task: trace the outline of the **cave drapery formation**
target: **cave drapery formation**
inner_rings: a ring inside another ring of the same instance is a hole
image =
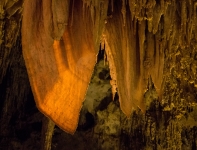
[[[129,117],[133,109],[138,107],[144,112],[147,106],[143,99],[144,94],[147,88],[149,78],[151,78],[158,94],[159,99],[162,100],[163,90],[163,82],[167,81],[167,76],[175,70],[173,65],[178,59],[180,55],[187,55],[188,57],[196,51],[195,47],[192,43],[197,40],[196,12],[197,2],[190,0],[162,0],[158,1],[152,0],[117,0],[104,1],[102,0],[80,0],[66,1],[62,0],[58,1],[53,1],[39,0],[31,1],[25,0],[24,5],[22,27],[22,35],[23,53],[31,85],[37,105],[41,112],[53,120],[59,126],[64,130],[73,134],[77,126],[79,114],[86,92],[96,60],[100,43],[103,50],[104,46],[110,67],[111,81],[113,96],[117,91],[119,95],[120,106],[123,112]],[[196,65],[193,64],[185,65],[186,71],[179,75],[180,78],[186,73],[190,75],[190,79],[185,79],[196,87]],[[168,66],[164,64],[164,60],[168,54],[174,54],[168,58],[172,65]],[[175,69],[184,69],[179,66]]]

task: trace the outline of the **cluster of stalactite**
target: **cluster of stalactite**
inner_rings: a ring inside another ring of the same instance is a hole
[[[107,54],[109,58],[109,63],[112,64],[110,69],[113,68],[111,72],[116,74],[114,80],[115,80],[120,98],[121,108],[128,116],[130,115],[132,106],[138,106],[143,110],[145,110],[143,99],[143,95],[147,88],[148,79],[151,77],[160,99],[162,99],[163,90],[163,86],[168,74],[172,71],[179,58],[179,55],[186,57],[181,60],[181,66],[177,65],[175,66],[180,68],[178,72],[183,72],[181,75],[188,74],[186,78],[189,77],[189,82],[195,85],[196,71],[195,59],[196,55],[194,41],[196,41],[196,37],[195,33],[196,29],[196,2],[192,1],[163,1],[165,0],[157,1],[154,0],[150,1],[138,1],[132,0],[126,1],[113,1],[113,5],[109,5],[107,22],[103,35],[107,46],[106,47]],[[173,64],[164,66],[164,59],[167,59]]]
[[[143,96],[147,89],[148,79],[152,79],[160,100],[162,99],[164,83],[169,73],[174,70],[172,65],[163,64],[166,58],[175,64],[179,58],[179,55],[184,55],[188,54],[188,58],[181,60],[180,64],[184,64],[187,60],[187,72],[191,75],[190,82],[195,85],[196,67],[194,63],[196,55],[195,48],[191,41],[195,41],[196,37],[195,33],[196,29],[196,2],[190,0],[186,1],[170,0],[167,1],[143,0],[138,1],[134,0],[119,0],[115,1],[111,0],[107,1],[87,0],[61,1],[57,2],[53,1],[48,2],[44,1],[24,2],[24,14],[22,34],[23,42],[23,52],[31,84],[38,107],[41,111],[68,132],[74,132],[77,125],[78,117],[79,113],[93,69],[100,44],[102,49],[106,50],[107,58],[109,62],[113,95],[118,92],[119,96],[120,106],[123,112],[129,117],[133,109],[138,107],[145,112],[147,106],[144,101]],[[183,67],[177,65],[178,69],[184,70]]]

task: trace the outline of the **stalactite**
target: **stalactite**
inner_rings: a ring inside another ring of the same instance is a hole
[[[126,21],[126,7],[125,0],[122,0],[122,7],[121,11],[123,18],[123,24],[125,27]]]
[[[122,17],[118,12],[121,12],[121,8],[117,8],[114,13],[115,16],[111,19],[110,19],[106,25],[106,29],[104,32],[106,35],[106,40],[109,46],[106,46],[106,50],[109,49],[112,55],[116,71],[117,86],[117,90],[119,95],[119,99],[121,108],[125,114],[129,117],[133,109],[138,107],[145,111],[145,107],[143,103],[144,84],[143,83],[143,69],[139,66],[144,66],[140,61],[144,60],[143,55],[143,45],[145,38],[145,21],[142,20],[138,22],[136,17],[132,22],[132,16],[127,15],[125,27],[123,23],[124,21]],[[120,38],[121,40],[120,42],[116,41]],[[118,29],[119,25],[122,29]],[[113,34],[113,37],[109,36]],[[109,60],[109,64],[111,63]]]
[[[152,32],[153,25],[153,21],[152,18],[150,19],[148,19],[148,31],[151,32]]]
[[[153,10],[154,6],[153,4],[153,6],[149,4],[149,1],[148,4],[145,6],[147,7],[146,10],[146,17],[148,24],[148,31],[151,32],[152,32],[153,24],[153,18],[154,12],[153,14],[154,8]]]
[[[170,5],[167,9],[165,15],[163,15],[163,33],[167,40],[169,40],[172,33],[173,34],[175,32],[177,32],[172,29],[173,27],[175,17],[175,13],[174,8],[175,10],[174,6]],[[174,19],[169,19],[172,18]]]
[[[65,26],[68,25],[69,12],[70,0],[65,1],[67,2],[62,1],[58,1],[52,0],[52,15],[53,21],[52,19],[53,23],[53,33],[54,31],[53,35],[54,39],[59,40],[60,40],[62,36],[65,29]],[[74,0],[73,1],[73,6],[74,4]],[[47,16],[49,15],[47,14],[46,14]],[[72,16],[73,18],[73,13]],[[47,7],[46,5],[45,7]]]
[[[39,110],[54,121],[58,126],[67,132],[72,133],[75,131],[78,123],[79,114],[84,98],[93,70],[96,60],[101,34],[103,30],[104,24],[107,14],[108,1],[104,1],[97,4],[90,1],[84,1],[89,6],[85,12],[84,18],[80,16],[84,11],[84,3],[80,0],[70,3],[61,1],[35,1],[31,2],[26,0],[24,4],[23,21],[23,27],[22,31],[23,39],[23,55],[25,60],[32,89]],[[95,27],[93,24],[90,7],[95,7],[96,14],[100,14],[99,18],[95,19]],[[60,28],[59,23],[63,25]],[[71,7],[71,11],[67,9]],[[32,46],[28,44],[32,42]]]
[[[181,1],[181,24],[182,36],[185,36],[186,34],[186,28],[187,16],[186,5],[186,1]]]
[[[111,50],[108,43],[107,43],[106,39],[104,39],[106,47],[105,49],[107,57],[107,61],[109,62],[110,74],[111,78],[110,83],[112,87],[112,99],[114,100],[116,92],[117,92],[117,77],[115,64],[113,54],[112,56]]]
[[[131,14],[132,21],[134,19],[135,15],[135,10],[136,4],[136,0],[129,0],[129,6]]]
[[[146,24],[145,20],[141,20],[143,21],[138,22],[138,30],[139,44],[139,49],[140,53],[139,51],[140,57],[140,74],[143,75],[144,75],[144,66],[143,64],[145,56],[144,47],[145,38],[146,38],[145,34]]]
[[[111,0],[111,10],[113,13],[114,9],[114,0]]]
[[[163,10],[161,10],[160,6],[156,5],[154,10],[153,19],[153,31],[152,29],[154,35],[156,32],[157,32],[159,23],[160,21],[161,16],[163,15]]]
[[[106,20],[107,16],[106,18],[109,2],[109,0],[104,1],[90,0],[83,0],[83,12],[86,11],[84,12],[89,13],[84,15],[86,15],[91,14],[92,21],[94,25],[94,31],[93,33],[94,39],[97,44],[94,44],[98,46],[99,45],[101,41],[100,36],[97,35],[101,35],[103,31],[104,23],[104,22],[108,21]],[[85,7],[86,10],[84,10]]]
[[[192,6],[194,6],[194,2],[192,1],[190,1],[189,4],[188,8],[189,14],[189,19],[187,25],[187,41],[189,46],[191,43],[191,39],[193,38],[192,35],[194,33],[192,33],[195,27],[194,20],[194,13],[193,15],[194,11],[194,7]]]
[[[147,34],[146,32],[147,38],[146,37],[147,43],[147,48],[145,54],[144,69],[145,71],[146,69],[145,75],[145,77],[147,80],[150,75],[154,75],[155,74],[154,67],[154,57],[155,53],[154,55],[155,50],[154,35],[152,33],[148,32]],[[155,79],[154,76],[153,78]]]
[[[76,0],[73,0],[72,3],[72,9],[71,18],[70,25],[72,26],[73,25],[73,21],[74,9],[74,1]]]
[[[91,5],[90,8],[91,16],[93,24],[94,26],[95,24],[95,9],[93,5]]]
[[[165,39],[162,43],[160,40],[161,39],[160,37],[160,33],[156,33],[158,34],[155,34],[155,51],[154,58],[155,56],[154,65],[154,69],[155,67],[154,73],[150,76],[153,77],[153,82],[155,86],[156,90],[158,93],[159,98],[161,99],[163,87],[162,88],[163,78],[164,60],[164,56],[165,44],[166,46]]]

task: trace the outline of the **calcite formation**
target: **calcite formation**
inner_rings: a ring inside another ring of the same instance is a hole
[[[31,1],[25,0],[24,5],[22,28],[22,35],[23,53],[31,85],[37,105],[41,112],[50,118],[60,127],[64,130],[70,133],[74,133],[77,126],[79,114],[93,70],[100,43],[102,49],[105,49],[110,69],[113,97],[117,91],[119,95],[120,106],[123,112],[129,117],[134,107],[138,107],[143,111],[147,110],[143,99],[145,91],[147,90],[148,81],[151,77],[160,99],[162,98],[163,90],[163,83],[167,75],[173,71],[173,65],[168,69],[169,66],[165,66],[164,59],[167,54],[176,54],[172,56],[172,63],[175,63],[179,54],[183,55],[188,48],[192,49],[191,41],[196,39],[196,10],[197,2],[189,0],[162,0],[158,1],[154,0],[115,0],[75,0],[71,1],[37,0]],[[191,82],[196,85],[196,65],[192,68]]]

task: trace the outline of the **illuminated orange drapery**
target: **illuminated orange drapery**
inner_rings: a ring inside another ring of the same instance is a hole
[[[22,35],[23,53],[31,85],[38,109],[49,117],[59,126],[64,130],[73,134],[77,126],[79,114],[91,76],[96,61],[98,49],[94,49],[99,43],[99,33],[95,34],[93,30],[98,27],[94,25],[91,15],[83,4],[81,0],[76,3],[62,0],[57,2],[44,0],[40,1],[41,0],[30,1],[26,0],[24,4]],[[84,14],[83,17],[78,14]],[[97,23],[102,20],[102,17]]]

